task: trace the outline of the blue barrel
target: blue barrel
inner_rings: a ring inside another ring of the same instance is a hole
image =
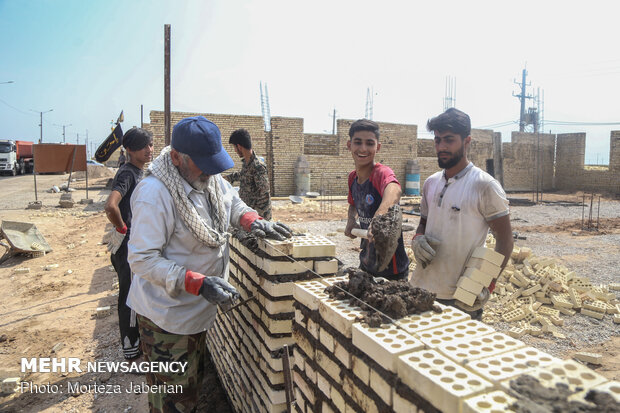
[[[416,160],[410,160],[406,162],[406,167],[405,171],[406,175],[405,188],[405,195],[420,195],[420,168]]]

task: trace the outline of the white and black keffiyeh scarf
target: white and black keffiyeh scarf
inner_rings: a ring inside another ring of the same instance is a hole
[[[215,228],[210,227],[204,219],[198,213],[186,193],[183,184],[184,179],[172,162],[170,152],[171,148],[168,146],[163,149],[161,153],[151,164],[144,176],[152,175],[161,180],[169,191],[173,199],[175,206],[183,221],[196,239],[211,248],[219,248],[227,242],[226,231],[226,216],[223,199],[222,191],[215,177],[210,177],[206,191],[211,207],[211,216]]]

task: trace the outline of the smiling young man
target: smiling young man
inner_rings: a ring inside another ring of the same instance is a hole
[[[509,215],[508,200],[499,182],[476,166],[467,159],[467,153],[471,140],[471,124],[469,116],[460,110],[451,108],[427,122],[427,129],[433,133],[439,167],[444,169],[432,175],[424,183],[420,208],[421,219],[412,242],[412,247],[418,265],[411,280],[412,284],[437,294],[437,301],[450,305],[455,305],[453,298],[457,282],[463,272],[466,263],[474,249],[483,245],[490,227],[496,238],[496,251],[505,256],[502,268],[506,265],[513,248],[513,241]],[[462,307],[474,318],[481,318],[482,307],[488,298],[489,290],[485,288],[472,307]]]
[[[349,204],[348,219],[344,234],[351,238],[356,238],[350,233],[353,228],[368,229],[374,216],[385,214],[392,205],[400,203],[401,187],[392,169],[375,161],[375,156],[382,146],[379,140],[379,127],[374,121],[363,119],[354,122],[351,126],[349,132],[350,139],[347,143],[347,148],[351,151],[355,166],[355,170],[350,173],[348,180],[349,189],[348,200]],[[388,267],[379,273],[375,271],[377,259],[371,232],[368,239],[362,239],[360,246],[360,268],[370,274],[393,280],[406,279],[408,272],[409,260],[404,248],[403,238],[401,233],[396,251]]]

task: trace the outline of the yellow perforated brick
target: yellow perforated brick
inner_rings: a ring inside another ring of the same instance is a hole
[[[293,292],[293,298],[311,310],[318,310],[320,300],[328,299],[329,295],[324,292],[326,285],[317,280],[304,281],[296,282]]]
[[[461,288],[467,291],[476,295],[478,295],[482,290],[485,286],[479,283],[474,280],[467,277],[460,277],[458,281],[457,282],[457,287]]]
[[[606,303],[596,300],[598,301],[589,301],[583,302],[582,307],[584,309],[586,309],[603,313],[606,313],[607,309]]]
[[[463,400],[469,396],[475,395],[492,388],[492,384],[474,373],[457,364],[433,350],[425,350],[400,356],[398,362],[398,375],[404,383],[414,390],[422,397],[427,400],[436,408],[446,413],[456,413],[461,411]]]
[[[504,256],[496,251],[483,247],[478,247],[472,252],[471,258],[480,258],[490,262],[500,267],[504,260]]]
[[[471,361],[511,351],[526,346],[520,341],[502,333],[495,333],[489,335],[460,341],[445,345],[439,346],[438,349],[441,353],[460,364],[466,364]]]
[[[579,352],[575,354],[574,353],[573,359],[574,358],[581,361],[587,362],[593,364],[601,364],[602,360],[602,355],[598,353],[584,352]]]
[[[523,319],[528,315],[521,308],[517,308],[517,309],[507,312],[502,315],[502,318],[507,322],[511,322],[518,321]]]
[[[475,300],[476,300],[477,294],[472,293],[460,287],[457,287],[454,294],[453,298],[462,302],[470,306],[474,304]]]
[[[597,311],[590,310],[583,308],[581,310],[581,314],[586,316],[598,319],[603,319],[605,315],[605,313],[601,313]]]
[[[588,405],[589,403],[585,398],[588,393],[592,391],[599,393],[604,393],[610,396],[617,402],[615,403],[620,403],[620,382],[616,381],[608,381],[610,382],[603,383],[575,394],[575,395],[569,397],[568,401],[576,401]]]
[[[560,362],[559,359],[532,347],[525,347],[513,351],[494,356],[473,361],[467,365],[467,368],[475,372],[491,382],[497,383],[506,379],[515,377],[535,368],[541,367]]]
[[[466,268],[470,269],[476,269],[486,274],[492,278],[497,278],[501,271],[501,267],[481,258],[470,258],[466,264]]]
[[[317,235],[306,235],[304,236],[293,236],[292,238],[281,241],[266,239],[259,239],[259,248],[269,255],[274,256],[279,256],[288,255],[297,258],[323,257],[327,256],[334,257],[336,251],[335,244],[325,237]]]
[[[396,320],[396,323],[402,328],[410,334],[415,334],[419,332],[437,327],[471,319],[470,316],[450,306],[446,306],[435,302],[435,306],[437,306],[442,310],[440,314],[433,311],[428,311],[424,313],[412,315]]]
[[[419,332],[417,336],[424,344],[430,348],[436,348],[437,346],[468,338],[473,338],[483,336],[495,332],[493,328],[481,322],[474,320],[468,320]]]
[[[556,309],[543,306],[539,308],[537,312],[540,314],[546,315],[548,316],[552,315],[559,316],[560,312],[558,309]]]
[[[501,413],[509,411],[512,404],[516,402],[516,399],[502,391],[498,390],[493,392],[483,394],[466,399],[464,402],[462,413]]]
[[[605,377],[597,373],[583,365],[571,360],[564,360],[528,372],[529,375],[539,380],[542,387],[549,388],[555,388],[558,383],[564,383],[572,393],[598,385],[608,381]],[[502,388],[507,389],[510,387],[509,380],[505,380],[500,383]]]
[[[370,327],[366,324],[357,323],[352,326],[352,342],[354,346],[371,357],[375,361],[387,370],[395,372],[397,367],[397,360],[399,355],[423,349],[424,347],[423,343],[401,329],[399,329],[392,324],[387,324],[377,328]]]
[[[347,338],[351,338],[351,329],[353,323],[363,318],[365,312],[359,307],[350,304],[346,302],[333,299],[324,299],[319,304],[319,312],[324,321],[328,323]]]

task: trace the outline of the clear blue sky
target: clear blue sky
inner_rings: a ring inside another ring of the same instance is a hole
[[[87,133],[95,148],[109,133],[110,123],[124,109],[124,129],[140,124],[140,107],[143,103],[146,123],[150,110],[163,110],[163,25],[172,25],[172,111],[261,115],[259,81],[268,83],[272,116],[304,117],[306,132],[331,131],[331,111],[336,108],[338,117],[354,119],[364,116],[367,87],[374,87],[374,120],[417,124],[422,138],[426,120],[442,111],[446,76],[456,77],[456,106],[470,114],[474,127],[516,122],[496,129],[508,141],[512,130],[518,130],[519,100],[511,95],[519,91],[513,80],[519,78],[526,63],[533,94],[539,86],[545,95],[544,117],[548,121],[591,123],[620,122],[617,98],[620,91],[620,51],[617,47],[617,5],[611,1],[522,1],[511,4],[495,1],[316,1],[312,2],[260,1],[0,0],[0,82],[14,80],[13,84],[0,84],[0,138],[39,140],[39,111],[54,110],[43,115],[43,142],[62,142],[62,125],[66,124],[66,141],[83,143]],[[587,132],[586,163],[608,163],[610,130],[620,130],[620,125],[562,125],[546,123],[545,132]]]

